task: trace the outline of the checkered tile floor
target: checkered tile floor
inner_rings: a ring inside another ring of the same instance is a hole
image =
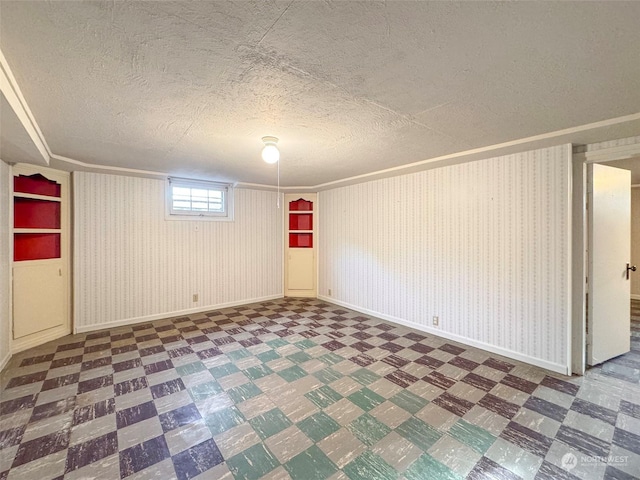
[[[0,480],[27,479],[260,479],[431,479],[627,479],[640,477],[640,392],[632,363],[640,358],[640,330],[636,324],[634,347],[623,370],[594,369],[583,378],[567,378],[403,327],[392,325],[316,299],[286,299],[68,337],[16,356],[2,376],[0,411]]]

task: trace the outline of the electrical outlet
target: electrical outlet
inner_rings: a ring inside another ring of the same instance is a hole
[[[328,289],[328,295],[331,296],[332,294],[332,290],[330,289]]]
[[[197,294],[193,294],[193,302],[198,302],[198,294],[196,293]]]
[[[433,316],[433,324],[434,326],[438,326],[439,324],[439,317],[437,316]]]

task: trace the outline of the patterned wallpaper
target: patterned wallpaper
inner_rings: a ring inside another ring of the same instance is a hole
[[[10,169],[9,165],[0,160],[0,370],[9,359],[10,353],[11,319],[10,300],[11,265],[10,250],[11,233],[10,216],[10,197],[11,183]]]
[[[321,192],[319,215],[319,294],[327,299],[393,320],[408,322],[438,333],[566,373],[569,353],[570,275],[570,146],[566,145],[394,177]],[[432,316],[439,316],[440,327],[432,327]]]
[[[271,192],[235,189],[235,220],[231,222],[199,221],[165,221],[165,181],[157,180],[77,172],[73,174],[74,194],[74,325],[78,332],[155,317],[161,318],[187,310],[227,304],[238,304],[268,297],[282,296],[282,211],[276,207],[276,194]],[[198,293],[198,302],[192,302],[192,295]]]

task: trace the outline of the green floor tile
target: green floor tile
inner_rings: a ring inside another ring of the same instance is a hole
[[[281,358],[281,356],[274,350],[270,350],[258,354],[255,356],[259,359],[264,363]]]
[[[420,457],[405,471],[404,476],[407,480],[462,480],[463,478],[452,471],[447,467],[426,453]]]
[[[343,377],[343,375],[329,367],[328,367],[313,373],[313,375],[324,383],[327,384],[339,379]]]
[[[377,394],[366,387],[352,394],[347,397],[350,401],[366,411],[368,411],[374,408],[385,401],[383,397]]]
[[[335,392],[332,388],[326,385],[324,385],[317,389],[312,391],[305,394],[305,398],[306,397],[317,406],[322,409],[327,407],[332,404],[340,400],[342,397],[339,393]]]
[[[396,432],[423,450],[426,451],[441,438],[442,434],[434,428],[422,421],[414,417],[413,416],[396,428]]]
[[[429,401],[409,391],[410,390],[403,389],[395,395],[389,399],[392,402],[398,406],[414,415],[423,408],[429,403]]]
[[[186,376],[206,370],[205,366],[201,361],[192,363],[176,367],[176,372],[182,377]]]
[[[216,379],[224,377],[233,373],[236,373],[240,371],[233,363],[228,363],[221,365],[208,369],[211,373]]]
[[[265,342],[269,345],[269,346],[275,349],[284,346],[288,345],[288,342],[280,338]]]
[[[317,446],[313,445],[312,447],[291,459],[283,466],[294,480],[322,480],[326,479],[332,475],[337,471],[337,467],[333,463]]]
[[[316,344],[312,341],[308,339],[306,339],[299,342],[296,342],[295,345],[299,348],[303,350],[316,346]]]
[[[262,392],[255,384],[251,383],[247,383],[240,386],[231,389],[227,392],[229,396],[236,404],[241,403],[247,400],[256,396],[260,395]]]
[[[382,423],[372,416],[368,414],[363,414],[346,427],[363,443],[368,446],[372,446],[391,432],[391,429],[386,425]]]
[[[302,351],[300,351],[285,357],[296,364],[303,363],[312,359],[312,357],[306,353]]]
[[[462,419],[461,419],[449,429],[449,433],[452,437],[465,444],[482,454],[484,454],[489,449],[496,439],[492,434],[485,430]]]
[[[307,376],[307,372],[305,372],[302,368],[297,365],[288,368],[280,371],[278,373],[282,378],[288,382],[291,382],[304,377]]]
[[[201,383],[190,388],[189,391],[193,400],[196,401],[202,400],[209,397],[222,392],[223,390],[221,386],[217,382],[213,381],[211,382]]]
[[[299,422],[297,425],[309,438],[315,442],[322,440],[336,431],[340,428],[339,424],[329,416],[323,412],[319,412]]]
[[[234,406],[218,411],[206,417],[204,421],[214,436],[224,432],[244,422],[244,418],[240,411]]]
[[[379,379],[381,377],[376,374],[368,369],[362,368],[350,374],[350,377],[354,379],[363,385],[368,385]]]
[[[233,350],[233,351],[226,352],[227,357],[228,357],[232,360],[236,361],[245,358],[250,357],[251,355],[246,349],[242,348],[242,349]]]
[[[227,460],[227,466],[236,480],[256,480],[270,472],[279,466],[279,462],[273,454],[266,449],[264,445],[260,443],[249,448]]]
[[[329,365],[334,365],[343,361],[345,359],[332,352],[331,352],[318,357],[318,359],[325,363]]]
[[[275,408],[265,413],[252,418],[249,422],[253,428],[260,437],[263,440],[271,436],[276,434],[292,425],[292,422],[279,409]]]
[[[344,473],[348,476],[350,480],[390,480],[398,478],[398,474],[393,467],[388,464],[379,456],[368,450],[343,468]]]
[[[245,375],[252,380],[255,380],[269,375],[274,372],[266,365],[262,364],[257,366],[250,367],[244,370]]]

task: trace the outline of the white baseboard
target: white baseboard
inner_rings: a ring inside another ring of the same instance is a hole
[[[74,333],[81,333],[136,324],[151,321],[209,311],[255,303],[282,298],[283,294],[274,295],[220,304],[198,307],[176,311],[149,315],[118,320],[100,324],[88,325],[82,325],[74,327]]]
[[[640,294],[632,294],[630,295],[631,299],[636,300],[640,300]]]
[[[8,352],[5,356],[5,357],[0,360],[0,372],[4,369],[9,362],[11,360],[12,356],[11,352]]]
[[[68,327],[64,325],[56,327],[44,331],[32,334],[25,337],[13,340],[11,344],[11,350],[12,354],[15,354],[31,348],[37,347],[54,340],[69,335]]]
[[[437,336],[475,347],[506,357],[543,368],[547,370],[565,375],[570,375],[568,366],[551,362],[490,344],[454,334],[438,329],[412,322],[396,317],[377,312],[329,297],[322,295],[318,295],[319,299],[388,321],[394,323],[406,326]]]

